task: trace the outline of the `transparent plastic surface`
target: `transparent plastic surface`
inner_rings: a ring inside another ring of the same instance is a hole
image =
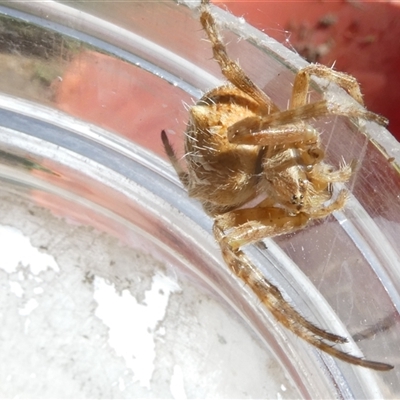
[[[397,398],[400,392],[397,344],[400,338],[398,319],[399,299],[399,233],[400,212],[399,145],[385,129],[369,123],[359,125],[344,118],[327,118],[316,122],[327,150],[327,159],[334,165],[357,158],[360,167],[348,185],[352,195],[345,210],[298,233],[265,241],[265,246],[250,246],[248,253],[269,279],[277,285],[303,315],[324,328],[347,337],[354,335],[358,341],[342,347],[346,351],[395,365],[391,372],[377,373],[335,360],[304,343],[276,323],[247,288],[233,276],[223,264],[210,232],[211,222],[202,211],[200,205],[188,199],[164,156],[159,135],[165,128],[180,152],[187,116],[186,104],[191,104],[206,90],[220,83],[222,78],[200,26],[195,11],[173,1],[153,2],[75,2],[65,4],[53,2],[39,3],[4,2],[0,9],[4,30],[0,107],[2,176],[5,190],[20,194],[62,216],[113,234],[131,246],[139,246],[222,298],[274,355],[300,395],[306,398],[352,397],[357,398]],[[230,54],[279,106],[284,108],[290,95],[294,72],[306,63],[271,39],[221,10],[213,9],[226,29],[224,35]],[[341,102],[351,101],[345,93],[320,81],[310,97],[319,98],[321,91]],[[234,381],[249,379],[242,375]]]

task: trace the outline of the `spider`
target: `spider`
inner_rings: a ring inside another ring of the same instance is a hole
[[[332,188],[334,183],[343,183],[349,180],[355,168],[355,162],[336,169],[324,161],[324,151],[321,146],[318,131],[306,122],[314,118],[329,115],[341,115],[371,120],[383,125],[388,124],[386,119],[361,107],[349,106],[345,107],[323,100],[308,104],[307,97],[311,75],[331,80],[344,89],[359,103],[364,105],[357,80],[351,76],[318,64],[312,64],[297,72],[288,109],[282,112],[264,92],[253,83],[237,63],[230,59],[218,32],[216,22],[210,11],[209,0],[201,0],[200,21],[211,43],[214,57],[228,83],[209,91],[190,110],[190,118],[186,132],[185,147],[186,168],[181,166],[164,130],[161,136],[166,153],[190,197],[200,200],[205,211],[214,219],[213,232],[216,240],[219,244],[224,260],[234,274],[245,282],[278,321],[295,334],[320,350],[349,363],[381,371],[391,370],[393,366],[384,363],[367,360],[344,352],[334,347],[334,343],[346,343],[347,339],[319,328],[307,320],[286,301],[277,287],[270,283],[242,252],[242,246],[255,243],[265,238],[290,233],[303,228],[312,220],[323,218],[344,207],[347,196],[346,190],[341,190],[335,197]],[[252,200],[256,202],[260,195],[265,196],[254,206],[246,205]]]

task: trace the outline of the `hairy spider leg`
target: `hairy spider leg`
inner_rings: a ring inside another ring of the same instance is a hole
[[[237,63],[230,59],[227,53],[225,45],[221,40],[218,33],[215,20],[208,8],[209,0],[202,0],[200,21],[211,42],[214,57],[220,66],[222,73],[231,83],[254,99],[266,112],[267,116],[263,125],[266,129],[271,125],[271,121],[277,126],[328,115],[340,115],[374,121],[383,126],[388,125],[388,120],[382,116],[354,106],[340,107],[334,104],[330,104],[324,100],[310,105],[306,104],[311,74],[336,83],[347,91],[358,103],[363,104],[362,97],[359,86],[355,78],[349,75],[335,71],[325,66],[313,64],[297,72],[293,88],[289,111],[281,111],[263,91],[254,84]],[[249,123],[249,118],[243,121],[242,127]],[[237,127],[242,123],[238,122]]]
[[[216,224],[214,224],[214,235],[220,244],[223,257],[226,263],[236,275],[246,283],[280,323],[301,338],[310,344],[331,355],[348,363],[380,371],[387,371],[394,367],[384,363],[372,361],[351,355],[340,350],[325,342],[323,339],[338,343],[344,343],[346,339],[336,335],[327,332],[317,327],[308,321],[297,312],[283,297],[279,289],[270,283],[263,275],[246,257],[242,251],[238,249],[234,250],[225,240],[225,236],[222,229]]]
[[[202,6],[200,10],[201,14],[200,21],[211,42],[214,58],[220,66],[221,71],[225,78],[235,86],[253,98],[267,113],[272,112],[277,112],[280,110],[265,93],[253,83],[243,70],[237,63],[230,59],[226,51],[226,48],[219,36],[214,18],[209,11],[208,5],[210,1],[206,0],[202,0]]]
[[[267,136],[269,135],[274,143],[281,144],[289,144],[293,143],[306,142],[307,138],[312,136],[312,126],[306,127],[302,122],[320,117],[332,115],[340,115],[352,118],[359,118],[376,122],[384,126],[387,125],[387,121],[384,117],[361,108],[349,106],[350,107],[342,107],[336,104],[332,104],[325,100],[302,105],[295,108],[271,113],[266,115],[247,117],[237,122],[228,128],[228,139],[231,143],[262,145],[262,143],[268,140]]]
[[[169,141],[165,131],[163,130],[162,129],[161,136],[162,142],[166,153],[181,182],[186,189],[188,188],[188,173],[184,171],[184,170],[178,161],[174,150]]]
[[[328,205],[319,208],[310,212],[299,212],[294,215],[290,214],[285,208],[269,206],[269,198],[252,208],[244,208],[231,211],[216,217],[216,222],[219,228],[225,232],[230,231],[225,234],[224,240],[234,250],[246,245],[257,242],[267,237],[271,237],[293,232],[300,229],[304,228],[311,219],[321,219],[327,217],[333,212],[342,208],[345,204],[347,196],[347,190],[342,190],[334,201]],[[263,206],[265,202],[267,206]]]
[[[319,64],[312,64],[299,71],[296,75],[293,86],[289,109],[295,109],[298,107],[304,106],[307,102],[311,76],[322,78],[335,83],[343,89],[362,106],[364,105],[359,85],[357,81],[354,77],[344,73],[336,71],[326,66]],[[340,107],[334,104],[326,104],[325,116],[330,114],[337,115],[344,115],[350,117],[355,117],[362,118],[366,120],[370,120],[384,126],[388,125],[388,120],[384,117],[361,108],[350,105],[346,107]]]
[[[213,228],[214,235],[220,244],[221,250],[225,261],[235,275],[244,280],[260,299],[267,307],[277,319],[280,322],[287,328],[292,329],[292,326],[297,326],[299,331],[301,326],[305,328],[312,333],[332,342],[339,343],[346,343],[347,339],[338,335],[330,333],[324,330],[319,328],[308,321],[291,306],[284,298],[278,288],[273,285],[267,280],[264,277],[260,271],[252,265],[243,252],[237,249],[233,250],[231,246],[225,241],[225,235],[223,231],[216,222]]]
[[[364,104],[359,84],[354,77],[345,73],[336,71],[322,64],[311,64],[298,72],[295,78],[292,95],[289,108],[295,108],[307,103],[307,99],[311,76],[314,75],[320,78],[324,78],[339,85],[339,86],[347,91],[362,107]]]

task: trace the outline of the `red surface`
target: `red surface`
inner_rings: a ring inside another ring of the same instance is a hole
[[[135,140],[135,142],[164,155],[160,135],[161,129],[167,129],[182,133],[185,128],[185,122],[181,114],[185,111],[183,101],[190,101],[177,91],[171,91],[170,84],[135,66],[112,57],[92,51],[84,51],[77,54],[70,64],[57,88],[56,101],[60,109],[72,115],[124,136]]]
[[[251,24],[281,42],[287,41],[295,48],[303,48],[306,42],[311,48],[318,48],[321,44],[328,48],[326,53],[318,61],[329,66],[335,65],[335,69],[349,73],[357,78],[361,85],[367,108],[390,119],[389,130],[400,140],[400,114],[398,110],[400,102],[400,2],[380,1],[369,2],[352,0],[344,1],[265,1],[212,0],[238,16],[242,16]],[[320,24],[323,18],[328,19],[328,25]]]

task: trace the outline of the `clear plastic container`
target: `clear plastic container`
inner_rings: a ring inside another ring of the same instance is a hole
[[[180,155],[189,106],[205,91],[221,83],[221,74],[199,24],[196,11],[176,2],[76,2],[67,3],[47,2],[3,2],[0,8],[4,33],[0,105],[0,147],[3,202],[15,208],[24,199],[20,209],[29,210],[15,226],[40,247],[40,241],[20,222],[32,213],[41,217],[30,224],[38,227],[43,216],[34,204],[67,221],[65,245],[84,264],[76,263],[89,285],[113,284],[125,297],[125,289],[149,305],[146,293],[161,273],[164,284],[162,291],[168,298],[198,290],[206,297],[196,294],[187,302],[210,302],[197,331],[185,331],[186,327],[196,325],[192,308],[183,316],[176,312],[168,325],[169,338],[150,381],[138,380],[142,389],[129,396],[220,397],[296,397],[397,398],[400,392],[397,344],[400,338],[398,321],[399,295],[399,230],[400,210],[399,145],[386,130],[368,122],[360,127],[344,118],[327,118],[318,122],[329,161],[334,165],[357,158],[360,167],[348,186],[353,194],[345,210],[294,234],[266,240],[264,246],[251,246],[245,251],[302,314],[322,327],[344,336],[366,336],[363,340],[342,347],[346,351],[395,365],[391,372],[379,373],[348,365],[319,352],[280,326],[261,306],[249,289],[226,269],[210,231],[212,223],[196,201],[189,200],[163,153],[159,132],[165,128]],[[306,62],[265,35],[219,9],[213,9],[225,28],[224,35],[230,54],[279,106],[284,108],[290,95],[294,72]],[[68,240],[82,234],[85,226],[94,227],[96,242],[104,231],[122,241],[125,252],[135,248],[148,264],[155,263],[153,276],[142,268],[130,271],[127,255],[115,269],[108,245],[92,248],[87,243],[76,249]],[[113,377],[101,384],[119,391],[97,391],[96,396],[127,396],[130,376],[121,365],[113,366],[105,374]],[[74,328],[65,306],[51,310],[52,325],[64,330],[56,336],[67,343]],[[241,325],[256,348],[235,336],[228,341],[231,347],[215,360],[212,336],[223,347],[227,333],[238,330]],[[63,358],[79,359],[78,347],[72,355],[61,347],[44,362],[55,359],[65,368],[86,377],[85,372],[73,369],[80,363],[62,363]],[[56,392],[46,391],[55,382],[48,372],[34,394],[58,396]],[[321,88],[340,102],[352,101],[342,91],[322,82]],[[106,355],[88,352],[88,368],[97,376],[93,365],[107,363]],[[220,303],[230,317],[206,317]],[[226,333],[218,336],[209,321],[224,321],[219,328]],[[265,363],[258,354],[273,359],[264,377]],[[1,367],[11,386],[16,376]],[[96,327],[89,338],[94,347],[105,344],[95,341]],[[74,298],[71,284],[61,298]],[[41,348],[21,347],[21,352],[28,351],[39,354]],[[316,84],[312,96],[318,98],[320,90]],[[158,334],[162,336],[155,324],[148,328]],[[63,394],[76,398],[78,390]],[[171,389],[177,379],[181,389]],[[2,223],[10,226],[9,214]],[[63,280],[71,276],[63,269]],[[51,252],[46,244],[41,251]]]

